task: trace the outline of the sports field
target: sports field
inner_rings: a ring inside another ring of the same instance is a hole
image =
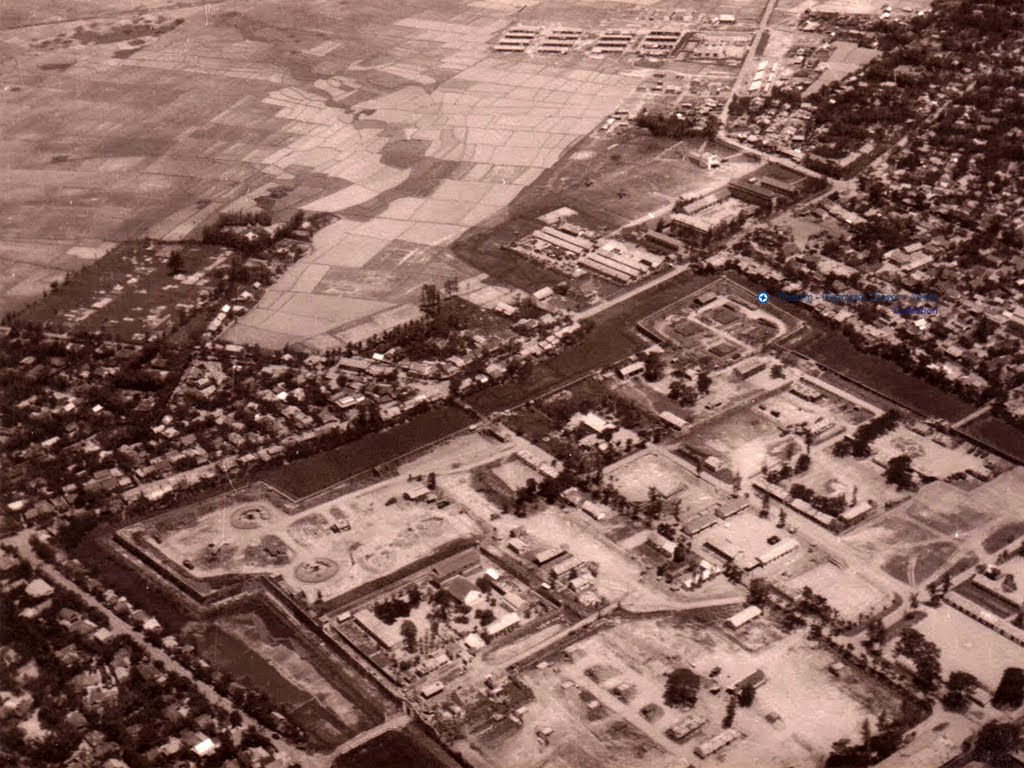
[[[699,483],[690,471],[673,458],[656,451],[651,450],[636,454],[608,467],[605,471],[605,476],[629,501],[643,501],[648,498],[649,490],[653,488],[664,497],[670,497],[689,488],[691,484]]]

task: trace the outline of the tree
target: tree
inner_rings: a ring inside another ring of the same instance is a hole
[[[701,681],[699,676],[690,669],[681,667],[670,673],[667,680],[664,695],[664,701],[667,705],[675,707],[693,707],[697,700]]]
[[[780,379],[784,377],[784,367],[780,364],[776,364],[771,367],[770,374],[773,379]]]
[[[648,499],[645,510],[647,516],[652,518],[657,517],[661,514],[664,497],[664,494],[654,486],[649,486],[647,497]]]
[[[798,474],[806,472],[810,466],[811,461],[808,453],[803,453],[796,459],[794,470]]]
[[[168,273],[173,276],[184,271],[184,263],[181,251],[178,249],[173,249],[170,254],[167,261],[167,265]]]
[[[705,395],[709,392],[711,384],[711,377],[704,371],[700,371],[697,380],[697,387],[698,391],[701,395]]]
[[[725,716],[724,717],[722,723],[723,728],[728,728],[732,726],[734,720],[737,703],[736,698],[730,697],[727,704]]]
[[[966,708],[972,695],[980,685],[980,681],[970,673],[962,671],[955,671],[950,673],[946,686],[946,692],[942,699],[943,704],[949,709],[959,711]]]
[[[420,304],[420,309],[426,313],[430,313],[436,311],[440,305],[441,299],[440,292],[435,284],[424,284],[421,289]]]
[[[649,352],[643,356],[643,361],[645,365],[643,376],[646,381],[651,382],[656,382],[660,380],[664,373],[664,362],[662,356],[656,352]]]
[[[401,623],[400,632],[404,642],[406,651],[411,653],[415,650],[418,631],[415,623],[410,620],[406,620]]]
[[[697,391],[679,380],[674,380],[669,387],[669,396],[684,406],[688,407],[694,405],[697,400]]]
[[[994,766],[1008,766],[1014,764],[1010,755],[1021,743],[1019,725],[1012,723],[1003,723],[996,721],[990,721],[981,728],[977,735],[973,752],[974,759],[988,763]]]
[[[750,707],[754,701],[756,693],[756,689],[751,685],[747,685],[740,688],[737,698],[739,706],[744,707]]]
[[[751,580],[748,589],[747,603],[751,605],[763,606],[768,601],[771,594],[771,585],[765,578],[756,578]]]
[[[1015,709],[1024,704],[1024,669],[1017,667],[1008,667],[1004,671],[999,684],[992,699],[992,705],[997,708],[1010,709]]]
[[[906,455],[898,455],[891,458],[888,462],[886,467],[885,476],[886,482],[894,485],[901,490],[910,490],[914,485],[914,476],[912,468],[912,458]]]
[[[916,681],[922,690],[928,692],[936,690],[941,678],[941,669],[939,661],[939,649],[935,644],[928,640],[918,630],[911,628],[906,628],[902,632],[895,648],[895,654],[905,656],[914,664]]]
[[[458,292],[459,284],[459,279],[452,277],[445,280],[444,289],[446,296],[450,298],[454,296]]]

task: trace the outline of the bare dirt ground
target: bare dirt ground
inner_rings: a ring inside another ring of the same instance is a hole
[[[292,516],[266,501],[229,505],[196,518],[189,516],[163,518],[154,546],[173,561],[201,577],[240,573],[272,573],[280,576],[288,586],[303,591],[310,601],[319,596],[326,600],[400,568],[456,538],[480,533],[480,527],[457,503],[441,508],[431,503],[406,501],[402,494],[421,486],[401,478],[328,500]],[[144,522],[136,528],[149,531]]]
[[[651,451],[643,451],[626,458],[606,468],[605,476],[629,501],[642,501],[648,498],[649,489],[653,488],[665,497],[670,497],[688,488],[695,479],[691,473],[677,462],[657,452]]]
[[[856,736],[864,717],[873,718],[897,703],[872,681],[854,675],[840,680],[827,671],[834,657],[799,637],[783,635],[779,630],[751,632],[741,648],[717,628],[685,626],[670,619],[630,622],[601,632],[569,647],[545,668],[528,670],[523,677],[537,698],[527,708],[522,729],[499,744],[477,745],[494,764],[519,766],[627,764],[641,766],[671,766],[699,762],[693,751],[700,742],[720,732],[726,703],[724,694],[711,694],[709,672],[715,666],[723,667],[719,679],[723,685],[761,668],[769,679],[758,691],[753,707],[737,711],[735,726],[745,737],[727,748],[717,760],[726,765],[784,766],[822,761],[836,739]],[[679,666],[690,667],[705,680],[695,709],[678,711],[663,704],[665,676]],[[664,733],[672,724],[692,713],[707,718],[701,732],[679,745]],[[535,738],[537,728],[554,728],[548,746]],[[610,736],[625,733],[631,737],[623,742]],[[772,713],[774,724],[764,718]],[[815,707],[805,706],[812,697]]]
[[[1018,521],[1005,501],[1024,492],[1024,470],[1015,468],[986,483],[977,483],[972,487],[962,487],[943,482],[936,482],[925,486],[910,499],[882,513],[870,523],[844,536],[844,540],[865,557],[893,576],[913,586],[923,585],[959,557],[972,556],[975,562],[987,560],[985,543],[1004,539],[1015,530],[1009,527]]]
[[[1022,651],[1019,646],[963,613],[948,605],[942,605],[937,609],[930,611],[928,616],[915,627],[939,646],[944,668],[965,670],[975,675],[987,690],[994,692],[1006,667],[1011,665],[1011,659],[1020,659]]]

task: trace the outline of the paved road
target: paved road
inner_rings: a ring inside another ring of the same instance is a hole
[[[611,307],[629,300],[680,275],[687,270],[687,265],[679,265],[651,280],[576,313],[576,319],[580,320],[592,317]]]
[[[729,107],[738,87],[744,82],[746,73],[755,56],[755,52],[762,37],[767,33],[769,22],[777,4],[777,0],[767,0],[762,14],[759,20],[758,27],[751,44],[748,49],[720,114],[720,123],[723,127],[727,124]]]

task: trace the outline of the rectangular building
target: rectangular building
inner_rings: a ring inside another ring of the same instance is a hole
[[[733,629],[737,629],[762,615],[762,609],[756,606],[751,605],[738,612],[729,618],[726,623]]]
[[[709,739],[696,747],[695,754],[702,759],[710,756],[716,753],[740,737],[740,732],[730,728]]]
[[[669,411],[663,411],[659,413],[659,417],[668,425],[678,430],[686,428],[689,424],[686,420]]]
[[[512,629],[520,623],[520,617],[516,612],[511,612],[506,614],[487,625],[484,629],[486,637],[490,640]]]
[[[695,535],[718,523],[718,518],[714,515],[709,513],[696,516],[684,525],[683,530],[686,535],[691,536]]]

